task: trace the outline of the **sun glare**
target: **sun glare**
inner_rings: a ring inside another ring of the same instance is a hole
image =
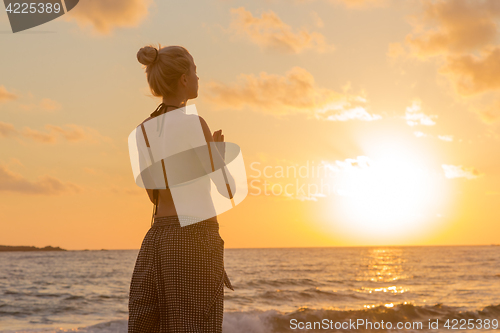
[[[333,197],[335,201],[333,214],[338,225],[343,231],[359,240],[369,241],[374,244],[388,242],[396,243],[401,242],[410,237],[428,231],[431,222],[435,220],[435,210],[444,197],[443,188],[438,176],[425,167],[422,159],[412,155],[410,151],[397,144],[384,145],[384,150],[378,152],[377,157],[372,158],[360,156],[355,160],[344,162],[337,161],[339,168],[338,175],[334,181],[338,193]]]

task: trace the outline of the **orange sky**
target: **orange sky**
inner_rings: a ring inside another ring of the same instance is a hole
[[[67,15],[35,28],[12,35],[6,13],[0,15],[1,54],[0,70],[0,245],[59,246],[68,249],[138,249],[150,223],[152,207],[144,190],[135,186],[128,154],[127,137],[132,130],[155,109],[161,100],[151,97],[144,71],[136,58],[137,51],[146,44],[183,45],[194,56],[200,82],[199,98],[189,101],[207,121],[212,131],[222,129],[226,140],[240,145],[248,175],[249,195],[240,205],[218,217],[225,248],[393,245],[474,245],[499,243],[500,163],[500,47],[498,26],[500,11],[494,0],[410,0],[217,1],[193,4],[131,0],[103,0],[81,3]],[[319,177],[310,173],[319,166],[328,171]]]

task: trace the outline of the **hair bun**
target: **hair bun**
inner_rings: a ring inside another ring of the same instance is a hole
[[[178,86],[178,81],[182,75],[189,73],[193,62],[192,57],[184,47],[175,45],[166,46],[149,44],[143,47],[138,51],[137,56],[138,61],[143,65],[152,95],[156,97],[169,96],[177,94]],[[161,57],[161,61],[155,60],[156,56]]]
[[[148,66],[152,64],[155,59],[157,50],[155,47],[149,46],[145,46],[140,49],[137,54],[137,58],[140,63],[146,66]]]

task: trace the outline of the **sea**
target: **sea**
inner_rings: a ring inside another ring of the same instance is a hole
[[[223,333],[325,332],[500,332],[500,246],[439,246],[405,247],[377,246],[372,247],[272,248],[244,249],[225,249],[225,268],[235,290],[225,289]],[[0,252],[0,332],[93,332],[97,333],[127,332],[129,286],[138,250],[60,251],[56,252]]]

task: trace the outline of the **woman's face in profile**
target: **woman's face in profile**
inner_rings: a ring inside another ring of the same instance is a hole
[[[187,78],[188,82],[188,90],[189,96],[188,98],[192,99],[197,97],[198,95],[198,81],[199,79],[196,73],[196,65],[194,64],[194,60],[191,56],[191,63],[190,74]]]

